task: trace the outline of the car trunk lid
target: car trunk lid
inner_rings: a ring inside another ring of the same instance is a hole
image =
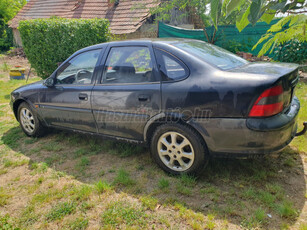
[[[258,76],[267,76],[268,79],[272,86],[279,84],[281,84],[283,89],[283,106],[284,110],[289,108],[291,102],[295,92],[295,87],[298,82],[299,78],[298,73],[298,69],[299,65],[290,63],[261,63],[254,62],[256,63],[251,63],[228,71],[231,72],[246,73],[250,76],[254,74]]]

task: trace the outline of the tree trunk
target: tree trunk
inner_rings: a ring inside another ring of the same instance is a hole
[[[203,27],[203,30],[205,35],[208,42],[211,43],[207,32],[205,27]]]
[[[211,42],[209,43],[213,44],[217,41],[215,39],[217,30],[214,26],[214,31]]]

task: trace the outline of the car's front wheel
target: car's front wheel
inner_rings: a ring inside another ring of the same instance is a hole
[[[178,124],[165,124],[158,127],[155,132],[151,140],[151,152],[153,157],[159,166],[167,172],[176,175],[184,173],[191,174],[198,174],[208,161],[208,156],[206,148],[204,143],[200,136],[192,129],[186,125]]]
[[[45,132],[45,127],[43,127],[41,123],[29,105],[25,102],[22,102],[18,108],[18,120],[22,129],[27,136],[33,137],[37,137],[42,136]]]

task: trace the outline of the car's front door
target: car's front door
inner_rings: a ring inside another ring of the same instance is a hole
[[[92,106],[99,133],[108,135],[140,140],[143,140],[143,133],[144,127],[149,119],[160,111],[161,105],[160,80],[157,76],[155,60],[151,46],[127,46],[123,47],[110,45],[103,61],[104,65],[104,70],[100,81],[94,86],[92,96]]]
[[[73,57],[65,63],[61,67],[56,74],[54,87],[46,87],[40,102],[40,109],[45,120],[48,125],[92,132],[97,132],[97,128],[95,122],[91,108],[91,92],[94,85],[95,76],[97,72],[95,70],[97,66],[98,60],[101,55],[101,49],[96,49],[83,52]]]

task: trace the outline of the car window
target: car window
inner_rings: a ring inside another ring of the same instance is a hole
[[[159,49],[155,49],[156,57],[157,55],[157,60],[159,67],[160,72],[162,76],[162,79],[165,81],[179,80],[184,78],[188,76],[188,71],[184,64],[178,59],[175,57]]]
[[[239,67],[247,64],[249,62],[241,58],[234,54],[224,49],[208,43],[200,41],[189,41],[187,42],[182,42],[174,43],[174,46],[200,58],[206,62],[210,64],[223,70],[227,70]]]
[[[154,82],[155,80],[153,73],[153,66],[152,62],[149,48],[145,47],[130,47],[113,47],[110,51],[108,57],[106,61],[103,79],[102,78],[102,83],[106,84],[129,83],[139,83]]]
[[[62,67],[57,73],[56,80],[56,84],[91,84],[94,70],[99,57],[99,55],[101,51],[101,49],[96,49],[98,50],[95,50],[84,52],[76,56],[69,61],[65,63]]]

